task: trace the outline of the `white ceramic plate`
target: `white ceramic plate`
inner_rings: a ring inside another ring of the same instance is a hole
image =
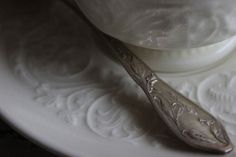
[[[51,149],[67,156],[84,157],[145,157],[167,156],[172,157],[206,157],[214,155],[192,150],[174,137],[158,118],[139,87],[131,80],[124,70],[104,53],[109,54],[109,50],[73,12],[59,2],[52,5],[41,12],[37,12],[34,16],[20,12],[16,17],[8,18],[0,18],[2,22],[0,29],[1,36],[0,67],[0,113],[11,125],[24,134]],[[236,53],[233,53],[224,63],[211,69],[195,73],[184,73],[176,75],[171,74],[165,75],[159,75],[175,88],[193,100],[201,103],[203,107],[212,113],[224,123],[234,143],[236,143],[234,136],[236,132],[236,93],[236,78],[235,65]],[[235,156],[235,152],[233,152],[225,156]],[[21,19],[28,22],[21,24]]]

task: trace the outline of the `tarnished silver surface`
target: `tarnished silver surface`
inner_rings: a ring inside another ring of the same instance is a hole
[[[218,121],[211,115],[193,102],[185,97],[175,90],[159,78],[150,68],[119,41],[107,35],[103,35],[104,39],[109,43],[111,48],[113,49],[113,53],[115,54],[126,70],[130,75],[143,90],[147,96],[157,112],[165,122],[172,131],[182,140],[186,143],[196,148],[208,151],[221,153],[225,153],[229,152],[234,148],[222,124]]]
[[[140,59],[136,56],[120,41],[102,33],[96,28],[92,25],[95,31],[105,39],[110,46],[114,55],[115,55],[129,74],[133,79],[143,90],[149,99],[151,103],[154,107],[156,111],[167,125],[173,132],[177,136],[186,143],[191,146],[200,149],[212,152],[219,153],[227,153],[233,150],[233,145],[230,140],[224,128],[220,122],[214,118],[211,114],[207,112],[190,100],[175,90],[162,80]],[[69,2],[72,6],[76,6],[73,0],[69,1],[65,0],[65,2]],[[90,25],[90,22],[85,19]]]

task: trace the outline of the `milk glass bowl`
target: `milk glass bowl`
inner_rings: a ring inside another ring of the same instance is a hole
[[[207,51],[203,57],[208,58],[214,57],[215,59],[209,59],[209,63],[224,57],[230,51],[232,51],[234,43],[232,41],[236,31],[236,0],[94,0],[90,1],[86,0],[75,0],[83,12],[94,25],[102,31],[128,44],[131,49],[143,58],[146,56],[147,61],[148,62],[147,56],[151,56],[153,61],[153,55],[159,58],[160,62],[166,62],[165,66],[169,67],[167,62],[179,62],[177,58],[167,61],[170,56],[166,58],[167,60],[160,60],[160,56],[164,55],[161,53],[170,54],[177,53],[189,55],[195,53],[195,56],[190,56],[193,58],[182,58],[180,62],[186,59],[193,60],[194,57],[196,64],[200,65],[196,60],[196,55],[200,56],[203,52],[205,47]],[[218,50],[222,51],[220,56],[216,57],[217,54],[219,54]],[[202,64],[201,66],[206,66],[206,64]],[[210,53],[213,56],[209,57]],[[169,69],[174,68],[170,66]],[[228,48],[225,48],[226,44]],[[229,42],[231,46],[229,47]]]

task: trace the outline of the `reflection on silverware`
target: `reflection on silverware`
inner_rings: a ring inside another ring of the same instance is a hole
[[[114,53],[129,74],[143,90],[149,99],[151,103],[154,107],[156,111],[171,130],[182,140],[186,143],[193,147],[208,151],[221,153],[225,153],[229,152],[234,148],[222,124],[218,121],[211,115],[193,102],[176,91],[163,81],[142,61],[124,46],[123,43],[109,36],[102,34],[103,38],[108,42]]]
[[[155,109],[160,116],[163,120],[176,136],[189,145],[196,148],[207,151],[219,153],[227,153],[233,150],[233,146],[222,124],[211,115],[193,102],[172,88],[158,77],[145,63],[131,52],[122,42],[107,35],[103,33],[93,26],[91,26],[95,31],[98,34],[108,43],[113,53],[118,59],[123,66],[136,83],[141,87]],[[85,19],[90,25],[90,23]]]

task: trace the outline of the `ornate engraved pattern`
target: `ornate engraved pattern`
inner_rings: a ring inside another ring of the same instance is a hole
[[[123,65],[132,78],[142,87],[147,96],[154,106],[157,111],[173,132],[184,141],[189,144],[196,147],[213,151],[218,151],[227,152],[231,143],[222,125],[213,117],[206,112],[201,108],[183,96],[179,93],[175,92],[170,86],[165,83],[160,79],[151,71],[149,67],[128,50],[121,42],[108,36],[104,35],[106,40],[110,43],[112,48],[114,49],[114,53]]]

